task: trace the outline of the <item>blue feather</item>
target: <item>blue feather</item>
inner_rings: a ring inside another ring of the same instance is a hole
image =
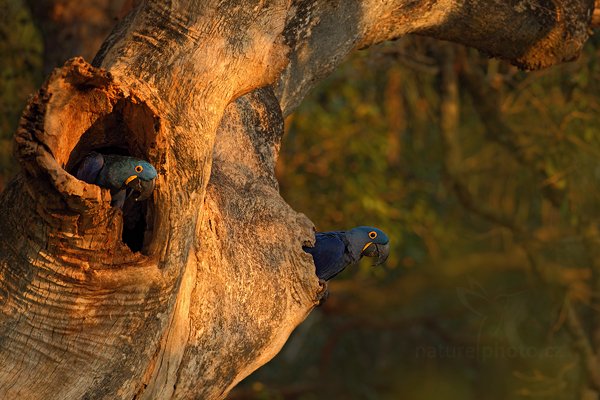
[[[147,161],[127,156],[113,155],[104,155],[94,152],[90,152],[81,162],[76,173],[76,177],[86,182],[110,189],[112,198],[111,206],[122,208],[126,200],[132,193],[136,192],[140,195],[133,200],[143,200],[149,196],[154,188],[154,181],[157,175],[156,169]]]
[[[79,179],[88,183],[95,184],[99,173],[102,168],[104,164],[104,159],[102,155],[98,153],[92,152],[82,161],[77,171],[76,176]]]
[[[316,274],[320,279],[329,280],[341,272],[347,267],[357,263],[364,256],[373,257],[377,257],[376,265],[384,262],[387,258],[389,250],[389,240],[386,234],[380,230],[376,228],[365,226],[360,226],[347,231],[339,231],[319,233],[315,233],[315,242],[314,247],[303,246],[303,250],[312,255],[316,270]]]
[[[315,264],[317,276],[321,279],[328,280],[336,275],[346,268],[348,262],[345,255],[347,247],[347,242],[342,234],[338,232],[332,232],[328,233],[316,233],[315,238],[316,239],[314,247],[304,247],[304,250],[312,255]]]

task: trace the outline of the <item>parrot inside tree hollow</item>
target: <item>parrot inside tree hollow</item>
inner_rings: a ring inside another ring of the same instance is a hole
[[[112,198],[111,206],[122,208],[127,198],[131,197],[136,201],[144,200],[150,197],[154,189],[157,172],[153,165],[146,161],[132,157],[92,152],[84,158],[80,164],[76,174],[77,178],[86,182],[97,185],[104,188],[110,189]]]
[[[386,234],[377,228],[365,226],[360,226],[347,231],[319,232],[315,234],[316,241],[313,247],[303,247],[303,250],[311,254],[313,258],[316,269],[316,273],[319,278],[323,280],[329,280],[341,272],[348,266],[358,263],[362,256],[373,257],[378,257],[374,265],[382,264],[388,258],[389,252],[389,240]]]

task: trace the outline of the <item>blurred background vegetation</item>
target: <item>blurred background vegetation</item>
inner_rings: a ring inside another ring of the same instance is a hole
[[[460,46],[419,37],[408,37],[356,54],[311,93],[297,112],[288,118],[277,171],[282,194],[293,208],[308,215],[320,231],[337,230],[360,225],[376,225],[391,236],[393,250],[385,267],[372,268],[367,262],[346,271],[330,283],[330,297],[293,334],[279,355],[244,381],[230,394],[230,399],[462,399],[598,399],[589,361],[600,351],[600,236],[597,228],[600,215],[600,140],[596,113],[600,111],[600,40],[592,38],[579,61],[529,74]],[[27,98],[42,83],[43,43],[27,9],[19,0],[0,0],[0,135],[0,187],[16,171],[11,155],[11,137]]]
[[[29,11],[20,0],[0,0],[0,191],[6,184],[6,180],[13,175],[16,169],[15,161],[12,156],[12,137],[17,126],[18,120],[29,96],[33,95],[42,83],[43,47],[40,31],[33,25]]]

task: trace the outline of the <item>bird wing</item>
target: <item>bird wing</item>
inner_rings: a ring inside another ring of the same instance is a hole
[[[104,157],[98,153],[92,152],[81,162],[76,174],[77,178],[88,183],[97,184],[96,180],[100,171],[104,165]]]
[[[111,190],[111,206],[114,207],[122,208],[125,203],[127,196],[126,190],[124,189],[120,189],[122,190]]]
[[[329,280],[346,268],[350,263],[346,256],[346,245],[338,232],[332,233],[316,233],[316,239],[314,247],[303,247],[304,250],[312,255],[316,269],[316,274],[320,279]]]

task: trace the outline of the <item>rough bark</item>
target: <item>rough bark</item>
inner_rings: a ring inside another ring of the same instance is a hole
[[[77,58],[53,73],[25,111],[16,138],[16,154],[24,170],[0,197],[0,366],[0,398],[127,398],[159,399],[180,398],[223,398],[230,388],[277,353],[289,335],[318,302],[322,294],[310,257],[302,251],[302,245],[313,240],[312,223],[289,207],[279,195],[273,171],[283,129],[283,115],[289,114],[314,84],[341,62],[350,51],[413,32],[463,42],[528,68],[538,68],[574,58],[587,38],[593,1],[555,0],[486,2],[441,0],[405,1],[177,1],[143,1],[115,27],[91,65]],[[88,151],[102,147],[149,159],[160,171],[155,193],[144,209],[146,223],[125,230],[121,211],[110,207],[109,191],[79,181],[69,174]]]

